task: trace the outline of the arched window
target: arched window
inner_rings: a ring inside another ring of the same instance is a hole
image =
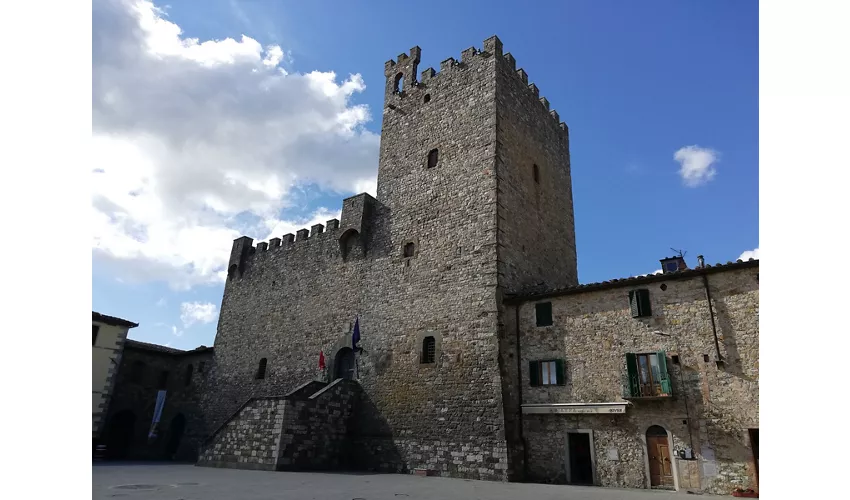
[[[539,167],[535,164],[533,164],[533,176],[534,182],[539,184]]]
[[[394,90],[392,90],[396,93],[400,93],[403,91],[404,77],[403,73],[399,73],[395,76],[394,83]]]
[[[423,338],[422,351],[422,363],[435,363],[435,359],[436,347],[435,337],[431,336],[427,336]]]
[[[187,367],[186,371],[185,376],[184,384],[187,386],[191,384],[192,380],[193,370],[193,365],[190,363]]]
[[[411,258],[414,256],[415,252],[415,245],[413,242],[409,242],[404,245],[403,252],[404,259],[405,258]]]
[[[667,431],[662,427],[657,425],[653,425],[648,428],[646,435],[648,436],[667,437]]]
[[[255,378],[258,379],[263,379],[265,378],[267,363],[267,358],[262,358],[259,363],[258,369]]]
[[[428,154],[427,162],[427,166],[428,168],[432,168],[436,166],[438,162],[438,149],[432,149]]]

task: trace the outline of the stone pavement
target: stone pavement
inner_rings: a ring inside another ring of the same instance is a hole
[[[318,473],[304,472],[270,472],[197,467],[191,464],[157,463],[94,463],[93,468],[93,499],[226,500],[290,499],[295,500],[380,500],[384,499],[401,500],[429,499],[456,500],[490,499],[495,500],[521,499],[526,500],[682,500],[696,497],[682,493],[555,485],[507,483],[394,474]]]

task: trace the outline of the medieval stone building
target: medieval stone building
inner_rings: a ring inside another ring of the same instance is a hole
[[[124,344],[123,355],[117,373],[115,388],[107,419],[108,424],[101,441],[106,447],[106,457],[114,459],[138,459],[193,461],[197,460],[199,450],[207,431],[200,404],[200,399],[205,381],[212,363],[212,348],[202,347],[187,351],[127,339]],[[161,391],[163,404],[158,416],[158,423],[154,425],[158,396]]]
[[[660,283],[670,291],[649,293],[653,317],[633,316],[628,301],[631,291],[616,285],[578,286],[568,129],[495,36],[476,47],[419,74],[420,48],[385,63],[386,84],[376,198],[364,193],[344,200],[340,219],[256,244],[246,236],[233,242],[211,368],[201,389],[208,435],[199,464],[264,469],[353,467],[496,480],[532,480],[640,487],[654,484],[643,470],[641,439],[656,443],[653,424],[663,425],[672,452],[686,448],[701,459],[718,460],[732,433],[717,441],[710,429],[738,425],[708,415],[739,409],[737,399],[758,388],[750,363],[757,362],[757,285],[748,281],[753,264],[732,265],[729,269],[736,293],[721,287],[720,296],[744,295],[745,303],[723,327],[718,296],[711,317],[726,346],[710,351],[712,332],[705,324],[708,305],[697,305],[695,282],[709,271],[700,268],[623,282],[623,286]],[[620,378],[637,373],[634,354],[650,353],[675,352],[680,362],[664,374],[688,369],[699,371],[671,383],[672,401],[639,402],[624,396]],[[539,414],[562,403],[611,403],[625,415],[577,416],[563,410]],[[592,466],[570,469],[565,457],[580,454],[569,441],[574,429],[589,437],[595,451],[584,451]],[[672,487],[709,487],[682,457]],[[547,298],[552,324],[541,329],[532,323],[541,297]],[[716,468],[729,479],[718,490],[746,477],[734,466]],[[736,333],[743,328],[747,356],[731,353]],[[702,385],[723,384],[723,402],[713,401]],[[702,352],[728,364],[708,367],[702,360]],[[758,427],[755,406],[741,425]],[[327,374],[317,370],[320,351],[328,358]],[[354,349],[352,336],[355,324],[361,339]],[[666,487],[667,473],[655,482]],[[742,369],[750,379],[735,378]]]

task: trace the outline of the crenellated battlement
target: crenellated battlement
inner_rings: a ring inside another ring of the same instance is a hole
[[[289,233],[282,236],[282,238],[275,237],[266,242],[259,242],[254,245],[252,238],[244,236],[234,240],[228,270],[228,278],[241,276],[245,269],[253,260],[255,256],[283,251],[293,251],[305,243],[331,242],[335,248],[339,247],[342,258],[346,257],[346,249],[352,237],[362,244],[364,239],[360,236],[368,232],[373,207],[375,200],[367,192],[344,199],[341,217],[343,223],[338,219],[332,219],[323,224],[313,224],[310,229],[304,228],[297,230],[295,234]],[[322,252],[325,247],[315,249]]]
[[[385,63],[385,74],[387,78],[387,93],[385,105],[394,109],[416,90],[426,91],[429,86],[437,85],[440,78],[465,69],[476,64],[476,58],[485,59],[493,57],[505,64],[521,81],[528,89],[529,93],[540,102],[545,111],[549,113],[557,126],[565,132],[569,131],[567,125],[560,121],[560,116],[555,110],[551,110],[549,100],[541,96],[538,87],[533,83],[529,83],[529,78],[527,74],[522,68],[517,69],[517,64],[513,55],[509,53],[503,53],[503,46],[498,37],[494,36],[483,41],[483,51],[473,46],[462,51],[460,60],[450,57],[440,62],[439,72],[432,67],[428,67],[419,74],[417,82],[415,69],[421,58],[421,50],[418,46],[411,49],[410,54],[403,53],[398,56],[397,60],[390,60]],[[403,88],[397,88],[400,80],[405,82]],[[416,99],[420,104],[422,99]]]

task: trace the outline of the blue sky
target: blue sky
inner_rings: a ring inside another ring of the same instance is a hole
[[[653,272],[673,248],[685,250],[690,264],[702,253],[709,263],[730,261],[758,247],[758,4],[754,1],[680,2],[577,1],[537,2],[534,7],[506,2],[478,2],[176,1],[155,4],[163,11],[116,0],[95,0],[93,22],[93,138],[95,145],[93,210],[96,222],[93,249],[93,310],[139,322],[131,338],[186,348],[212,344],[223,287],[220,277],[233,238],[243,233],[262,240],[332,217],[345,197],[374,185],[383,93],[383,63],[418,44],[423,50],[421,68],[433,67],[496,34],[570,128],[573,182],[580,281],[584,283]],[[688,182],[680,175],[683,161],[693,174]]]

